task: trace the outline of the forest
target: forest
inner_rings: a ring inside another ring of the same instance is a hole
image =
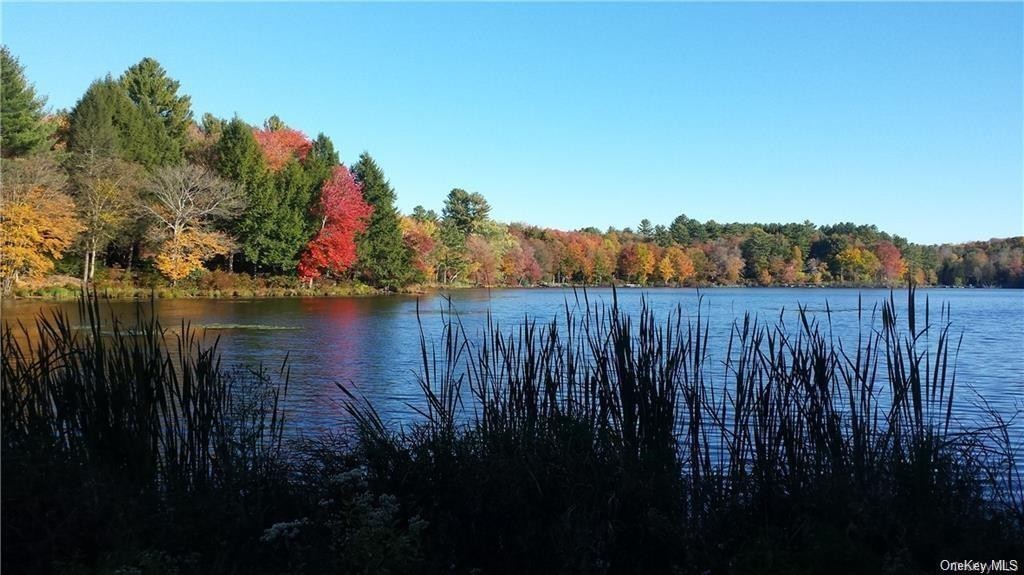
[[[396,193],[381,167],[367,151],[346,166],[330,138],[321,132],[312,138],[273,115],[257,126],[239,118],[195,117],[189,96],[157,61],[146,57],[116,77],[109,74],[94,81],[71,109],[50,111],[14,55],[2,48],[2,195],[0,273],[3,294],[32,295],[56,283],[92,286],[130,285],[136,288],[189,287],[236,295],[238,285],[287,288],[292,293],[335,287],[395,291],[437,286],[528,286],[568,284],[662,286],[749,285],[830,285],[891,286],[913,281],[919,285],[1024,287],[1024,237],[939,245],[918,245],[869,225],[796,223],[721,223],[680,216],[658,225],[645,218],[634,227],[566,231],[492,220],[490,205],[481,192],[450,189],[438,211],[418,206],[405,215],[396,208]]]

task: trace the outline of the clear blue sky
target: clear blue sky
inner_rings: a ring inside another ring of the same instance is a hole
[[[560,228],[635,226],[642,217],[667,225],[677,214],[720,221],[795,221],[871,223],[920,243],[959,241],[1024,234],[1022,4],[457,4],[222,4],[2,5],[2,35],[52,108],[71,107],[93,79],[110,72],[116,75],[146,55],[158,59],[192,98],[194,112],[261,122],[273,113],[313,137],[321,130],[332,138],[349,164],[365,149],[377,159],[396,188],[403,212],[418,204],[437,209],[453,186],[481,192],[490,200],[494,218]]]

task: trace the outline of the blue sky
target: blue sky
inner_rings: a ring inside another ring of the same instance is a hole
[[[872,223],[917,242],[952,242],[1024,234],[1023,4],[375,4],[3,4],[2,36],[52,108],[72,107],[92,80],[109,72],[117,75],[144,56],[156,57],[192,98],[194,112],[261,122],[272,113],[311,136],[329,134],[349,164],[365,149],[378,160],[398,192],[400,210],[420,204],[438,210],[450,188],[460,187],[486,195],[495,218],[566,229],[635,226],[642,217],[667,225],[677,214],[720,221],[795,221]]]

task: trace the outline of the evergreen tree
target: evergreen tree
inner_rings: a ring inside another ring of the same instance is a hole
[[[2,155],[7,158],[26,155],[44,148],[48,138],[53,131],[52,126],[43,120],[45,99],[37,96],[33,86],[26,81],[23,68],[6,47],[1,47],[0,53],[0,128]]]
[[[124,86],[109,76],[92,84],[70,113],[69,149],[74,153],[106,157],[116,156],[131,162],[136,162],[150,168],[177,163],[182,159],[182,149],[168,134],[161,118],[154,114],[146,112],[133,102]]]
[[[406,281],[411,273],[411,255],[404,244],[400,224],[398,212],[394,205],[396,195],[380,168],[368,153],[364,152],[352,170],[357,182],[361,184],[364,199],[373,209],[367,228],[358,238],[359,267],[364,278],[373,284],[389,288],[394,288]]]
[[[261,245],[261,263],[287,273],[294,271],[298,263],[300,254],[315,231],[312,220],[309,216],[309,208],[317,196],[316,192],[324,182],[312,179],[313,174],[296,160],[292,160],[280,171],[274,175],[273,197],[267,219],[263,224],[259,238]]]
[[[279,131],[287,128],[287,126],[280,117],[276,115],[271,115],[264,123],[264,129],[268,131]]]
[[[136,116],[129,129],[122,132],[122,148],[125,159],[152,168],[177,164],[181,162],[187,142],[186,135],[192,117],[189,96],[178,95],[179,82],[168,77],[160,62],[152,58],[143,58],[125,72],[118,81],[135,108]]]
[[[340,164],[339,156],[330,138],[321,132],[313,142],[312,147],[305,161],[305,167],[311,178],[318,186],[330,178],[335,167]],[[312,200],[315,204],[317,194],[314,193]]]
[[[125,71],[119,80],[130,98],[144,116],[158,119],[165,129],[167,134],[180,148],[184,146],[187,129],[192,120],[192,115],[190,97],[186,95],[178,95],[179,82],[169,77],[163,67],[153,58],[144,58]]]
[[[470,193],[463,189],[455,188],[448,195],[442,212],[445,222],[454,225],[464,236],[474,232],[479,225],[487,220],[491,207],[480,193]]]
[[[217,170],[221,176],[237,183],[243,189],[247,203],[247,209],[236,222],[233,231],[239,240],[242,255],[256,268],[263,262],[262,224],[267,220],[270,209],[269,204],[273,199],[272,175],[264,160],[258,144],[253,135],[252,127],[236,117],[225,125],[216,148]]]
[[[78,155],[99,158],[124,157],[132,155],[126,149],[132,144],[129,135],[139,130],[139,123],[137,113],[123,88],[108,75],[106,78],[93,82],[69,114],[69,151]]]
[[[468,253],[466,247],[466,234],[451,220],[444,220],[438,230],[440,245],[438,251],[437,271],[441,282],[447,284],[454,282],[464,275],[468,262]]]
[[[413,210],[411,216],[413,219],[419,222],[428,222],[437,223],[439,219],[437,213],[433,210],[427,210],[421,205],[416,205]]]
[[[643,218],[640,223],[637,229],[637,233],[645,240],[650,240],[654,238],[654,227],[649,219]]]

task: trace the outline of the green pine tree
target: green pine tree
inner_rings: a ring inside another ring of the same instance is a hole
[[[163,124],[169,137],[181,146],[185,143],[186,132],[192,120],[190,96],[177,94],[181,84],[168,76],[165,69],[156,60],[144,57],[141,61],[127,69],[119,80],[130,98],[145,116],[156,118]]]
[[[252,271],[256,271],[265,260],[262,226],[269,218],[274,200],[272,174],[266,164],[259,146],[252,133],[253,128],[237,117],[226,124],[216,147],[217,169],[221,176],[235,182],[243,188],[247,201],[246,210],[236,222],[232,232],[237,236],[241,252],[252,267]]]
[[[396,198],[396,194],[380,168],[368,153],[364,152],[353,169],[353,174],[362,187],[363,198],[374,208],[367,228],[357,240],[357,250],[359,258],[359,267],[365,280],[375,285],[392,289],[407,282],[412,272],[411,256],[403,241],[398,212],[394,204]]]
[[[263,223],[259,239],[262,243],[261,263],[281,272],[288,273],[295,271],[299,256],[314,232],[313,222],[309,216],[309,208],[321,183],[313,179],[311,173],[296,160],[291,160],[282,170],[275,174],[271,209],[267,212],[268,217]]]
[[[156,60],[145,58],[124,72],[117,82],[134,109],[134,119],[121,129],[122,155],[126,160],[138,162],[150,168],[180,163],[183,159],[187,141],[187,130],[192,120],[189,96],[178,94],[179,82],[167,76],[166,72]]]
[[[7,158],[27,155],[45,148],[49,137],[53,132],[53,126],[44,121],[44,111],[45,99],[36,95],[34,88],[25,78],[24,69],[10,53],[7,47],[1,47],[0,53],[0,128],[2,155]]]
[[[340,164],[339,156],[330,138],[321,133],[314,139],[312,148],[305,161],[305,167],[311,178],[318,188],[325,181],[330,178],[334,167]],[[315,192],[311,199],[314,203],[318,196]],[[308,207],[312,208],[312,204]]]
[[[442,213],[444,221],[453,225],[464,235],[475,232],[478,226],[487,221],[490,211],[490,205],[480,193],[470,193],[460,188],[456,188],[451,190],[445,202]]]
[[[135,143],[135,135],[141,131],[141,123],[136,109],[121,86],[108,75],[106,78],[93,82],[69,114],[69,149],[72,153],[94,157],[120,157],[124,159],[132,159],[135,155],[130,149]]]
[[[115,156],[151,168],[179,163],[183,157],[181,146],[169,134],[162,118],[144,101],[141,105],[134,102],[121,82],[113,80],[110,75],[92,84],[70,113],[69,146],[72,152],[106,156]]]

